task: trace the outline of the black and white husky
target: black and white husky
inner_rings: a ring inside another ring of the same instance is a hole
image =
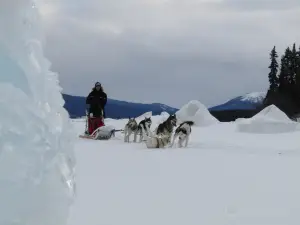
[[[129,141],[131,134],[133,134],[137,131],[138,127],[137,120],[136,122],[135,118],[129,118],[129,120],[125,126],[124,131],[124,142],[129,142]]]
[[[151,116],[150,118],[146,117],[145,119],[141,121],[138,125],[138,127],[134,134],[134,142],[136,142],[137,135],[140,135],[140,139],[139,142],[142,142],[143,138],[145,134],[149,136],[150,134],[150,128],[152,124]]]
[[[138,124],[134,118],[130,119],[129,120],[125,127],[124,132],[124,140],[125,142],[129,142],[129,138],[132,133],[134,134],[134,140],[132,141],[136,142],[137,140],[137,135],[140,135],[140,139],[139,142],[142,142],[144,135],[145,134],[149,135],[150,131],[150,126],[151,128],[152,122],[151,117],[147,118],[147,117]]]
[[[149,135],[144,134],[144,139],[147,141],[145,142],[148,149],[160,148],[164,148],[169,144],[169,140],[170,140],[172,134],[164,134],[159,136],[154,136],[150,130]]]
[[[178,142],[180,149],[183,145],[184,140],[185,142],[185,147],[187,147],[189,140],[190,135],[192,130],[191,131],[191,126],[195,124],[194,123],[193,121],[186,121],[182,123],[181,123],[175,131],[175,132],[171,146],[172,148],[173,144],[174,146],[175,140],[178,136]]]
[[[162,136],[163,137],[165,138],[168,137],[168,143],[170,143],[172,134],[174,129],[175,126],[176,128],[177,120],[175,113],[174,115],[170,115],[167,120],[160,124],[159,125],[156,130],[155,132],[158,137]]]

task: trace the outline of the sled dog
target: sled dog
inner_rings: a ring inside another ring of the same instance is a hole
[[[146,132],[144,132],[144,139],[147,141],[145,142],[148,149],[161,148],[165,148],[168,144],[171,137],[171,134],[162,134],[162,135],[158,137],[159,136],[154,136],[151,131],[148,133],[149,135],[146,134]]]
[[[127,124],[125,125],[124,132],[124,142],[129,142],[129,141],[131,134],[135,134],[136,130],[137,132],[138,127],[137,120],[136,122],[135,118],[129,118],[129,120]]]
[[[185,147],[187,147],[189,140],[190,135],[192,130],[191,131],[191,126],[195,124],[194,123],[193,121],[186,121],[182,123],[181,123],[175,131],[175,132],[171,146],[172,148],[173,144],[174,146],[175,140],[178,136],[178,143],[180,148],[182,147],[184,140],[185,142]]]
[[[152,124],[152,122],[151,117],[147,118],[147,117],[139,123],[137,128],[134,133],[134,142],[136,142],[137,136],[138,135],[140,135],[140,139],[139,142],[142,142],[144,135],[145,134],[149,135],[150,133],[150,128]]]
[[[168,141],[169,144],[171,142],[171,138],[173,131],[174,127],[176,127],[177,121],[176,115],[174,114],[175,115],[170,115],[167,120],[160,124],[159,125],[156,130],[156,132],[155,132],[157,136],[164,136],[169,138]]]

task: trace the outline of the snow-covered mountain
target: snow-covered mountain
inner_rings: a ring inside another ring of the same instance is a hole
[[[246,101],[254,103],[261,103],[264,99],[266,95],[266,92],[251,92],[253,93],[249,93],[243,96],[241,100],[244,101]]]
[[[263,101],[266,95],[266,92],[251,92],[253,93],[248,93],[242,96],[239,96],[228,101],[223,104],[212,107],[208,110],[213,111],[234,110],[248,110],[255,109],[256,106],[261,104]]]

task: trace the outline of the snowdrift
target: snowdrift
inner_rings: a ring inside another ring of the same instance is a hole
[[[138,123],[146,118],[152,117],[152,112],[150,111],[151,112],[147,112],[135,118]]]
[[[203,104],[196,100],[192,100],[181,108],[180,110],[176,112],[176,115],[178,119],[178,123],[189,120],[193,121],[195,124],[195,126],[207,126],[218,123],[219,122],[216,118],[212,116],[208,110]]]
[[[237,126],[238,131],[242,132],[253,133],[262,133],[269,134],[278,133],[293,132],[299,130],[299,123],[290,120],[288,116],[274,105],[272,105],[267,107],[261,111],[253,117],[248,119],[244,119],[236,120]]]
[[[40,33],[36,21],[40,21],[38,18],[37,7],[29,0],[17,1],[0,1],[0,127],[0,224],[29,225],[65,225],[68,218],[69,208],[72,203],[75,189],[74,169],[75,163],[72,144],[68,115],[63,106],[64,102],[58,84],[57,74],[50,71],[50,63],[44,58],[43,53]]]
[[[154,116],[152,118],[153,125],[151,126],[157,128],[158,125],[166,121],[170,115],[168,112],[163,111],[160,115]]]

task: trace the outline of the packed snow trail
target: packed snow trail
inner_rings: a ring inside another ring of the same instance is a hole
[[[299,132],[264,135],[238,132],[236,123],[223,123],[205,127],[193,127],[191,142],[187,149],[182,148],[147,150],[144,143],[124,143],[122,134],[118,134],[116,138],[108,141],[80,140],[76,141],[78,195],[74,206],[71,211],[71,217],[68,225],[117,225],[121,224],[126,225],[164,225],[168,224],[177,225],[187,224],[192,225],[206,224],[217,225],[298,225],[300,221],[300,182],[298,178],[300,169],[300,145]],[[127,120],[115,120],[107,119],[107,124],[120,128],[126,124]],[[78,133],[82,133],[85,124],[83,120],[74,120],[74,126]],[[156,122],[161,121],[161,116],[153,117]],[[155,129],[155,122],[151,130]]]

